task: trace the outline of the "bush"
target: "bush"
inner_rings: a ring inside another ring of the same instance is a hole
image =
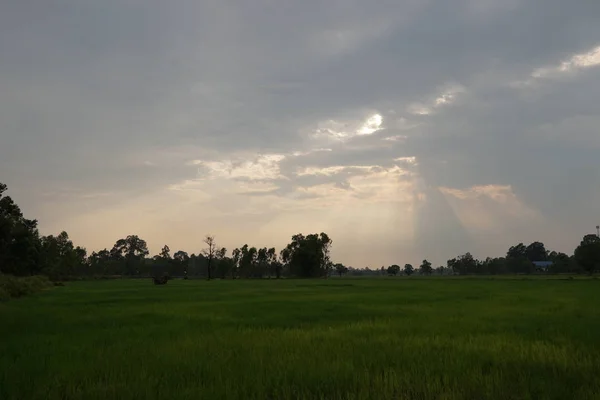
[[[170,279],[169,276],[165,275],[163,276],[157,277],[153,277],[153,281],[155,285],[163,285],[167,284],[168,280]]]
[[[10,298],[18,298],[38,292],[53,285],[51,281],[46,276],[15,277],[10,275],[0,275],[0,300],[6,300]]]

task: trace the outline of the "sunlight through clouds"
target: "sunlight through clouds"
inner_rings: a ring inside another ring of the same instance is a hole
[[[367,120],[357,133],[357,134],[362,135],[368,135],[372,134],[380,129],[383,121],[383,117],[379,114],[375,114],[367,119]]]
[[[541,67],[534,70],[527,79],[514,81],[509,84],[510,87],[517,88],[527,88],[532,86],[537,81],[557,79],[568,76],[574,76],[577,72],[593,68],[600,66],[600,46],[597,46],[586,52],[575,54],[558,64]]]
[[[415,102],[410,104],[407,109],[407,112],[414,115],[429,115],[435,113],[437,109],[451,104],[455,102],[458,95],[465,92],[464,86],[457,84],[448,84],[445,89],[442,90],[430,100],[424,103],[422,102]]]
[[[550,78],[558,76],[565,73],[569,73],[588,68],[600,66],[600,45],[587,52],[573,55],[572,57],[556,66],[543,67],[535,70],[531,75],[534,78]]]
[[[464,227],[472,231],[484,231],[503,230],[511,220],[516,220],[520,223],[530,223],[541,218],[539,213],[522,202],[516,195],[510,185],[484,185],[474,186],[465,190],[440,186],[440,191],[444,194],[459,218]]]
[[[242,178],[252,180],[265,180],[282,178],[279,167],[279,163],[285,158],[285,155],[279,154],[268,154],[258,156],[252,159],[237,158],[218,161],[211,161],[195,160],[190,163],[199,167],[198,174],[201,179],[236,178]]]
[[[502,254],[516,238],[546,240],[548,247],[570,252],[597,209],[600,190],[599,137],[600,10],[598,1],[514,0],[415,1],[249,2],[234,0],[222,2],[108,2],[100,8],[90,2],[64,0],[65,7],[32,10],[29,2],[9,1],[0,16],[0,108],[0,168],[10,189],[28,215],[38,217],[43,235],[64,229],[90,251],[110,246],[119,235],[138,234],[149,242],[154,252],[166,243],[197,253],[201,234],[211,231],[230,249],[252,239],[282,248],[293,233],[324,230],[333,235],[340,262],[416,262],[431,254],[436,264],[467,250],[489,249],[491,255]],[[548,220],[561,227],[550,232]]]
[[[317,128],[314,132],[310,134],[310,137],[314,139],[323,139],[337,141],[344,141],[352,138],[358,136],[372,135],[374,133],[382,129],[383,119],[382,115],[376,113],[362,121],[358,120],[344,120],[346,121],[332,119],[318,123]]]

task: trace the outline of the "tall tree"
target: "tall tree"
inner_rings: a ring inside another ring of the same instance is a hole
[[[166,260],[171,260],[170,249],[168,245],[165,245],[161,250],[160,254],[159,255],[161,259]]]
[[[241,275],[247,278],[256,276],[257,250],[255,247],[250,247],[246,244],[241,248],[240,273]]]
[[[218,248],[215,254],[216,275],[220,277],[221,279],[225,279],[228,274],[231,267],[231,259],[227,255],[227,249],[224,247]]]
[[[332,267],[330,259],[330,250],[332,243],[331,238],[324,232],[319,234],[310,234],[306,236],[299,234],[292,236],[292,242],[286,246],[285,257],[289,266],[292,275],[305,278],[312,277],[326,277]]]
[[[388,275],[392,275],[395,276],[399,273],[401,269],[400,266],[394,264],[388,267],[387,270]]]
[[[533,262],[534,261],[547,261],[548,257],[547,252],[543,243],[536,241],[527,246],[525,251],[525,255],[529,261]]]
[[[53,280],[64,280],[75,276],[76,272],[81,269],[85,261],[85,250],[79,247],[76,248],[70,239],[67,233],[63,231],[57,236],[50,235],[41,238],[42,250],[41,262],[44,273]]]
[[[574,257],[576,261],[584,270],[590,274],[592,274],[600,269],[600,237],[594,234],[587,234],[582,240],[579,246],[575,250]]]
[[[412,275],[414,273],[414,269],[412,265],[410,264],[405,264],[404,269],[404,273],[408,276]]]
[[[209,234],[205,237],[204,242],[207,246],[202,250],[202,254],[206,257],[207,261],[207,279],[211,281],[211,271],[212,263],[216,255],[217,247],[214,236]]]
[[[232,252],[232,262],[231,275],[232,279],[235,279],[238,273],[240,264],[241,256],[241,251],[239,248],[235,248]]]
[[[527,257],[527,248],[523,243],[519,243],[518,245],[510,247],[507,253],[507,258],[514,258]]]
[[[111,256],[114,261],[125,261],[125,273],[128,275],[134,275],[139,269],[145,258],[149,253],[146,241],[140,238],[136,235],[130,235],[125,238],[117,241],[111,250]]]
[[[279,278],[279,276],[276,271],[278,262],[277,257],[276,249],[274,247],[269,249],[268,248],[267,253],[268,275],[270,279],[272,276],[273,272],[275,272],[276,277]]]
[[[181,272],[187,280],[190,257],[187,252],[183,251],[177,251],[173,256],[174,264],[175,262],[177,273]]]
[[[37,228],[37,221],[24,218],[19,206],[14,202],[10,196],[6,196],[7,186],[0,182],[0,272],[8,273],[16,275],[28,275],[39,273],[41,268],[39,260],[41,243],[39,234]]]
[[[432,265],[431,262],[430,262],[425,259],[426,260],[423,260],[419,268],[419,273],[422,275],[431,275],[431,274],[433,271]]]
[[[256,258],[257,264],[257,277],[258,277],[262,278],[267,269],[268,259],[268,249],[266,247],[258,249]]]
[[[447,261],[447,266],[449,270],[453,271],[453,273],[461,275],[474,274],[479,272],[478,268],[479,264],[477,260],[472,256],[470,252],[468,252],[456,258]]]

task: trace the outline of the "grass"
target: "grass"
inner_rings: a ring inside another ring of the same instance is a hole
[[[568,280],[520,279],[341,279],[306,281],[171,281],[167,286],[155,286],[148,280],[77,282],[0,305],[0,399],[448,399],[600,399],[600,281],[585,279]]]

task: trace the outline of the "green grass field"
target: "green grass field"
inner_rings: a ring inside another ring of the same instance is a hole
[[[495,279],[339,279],[323,280],[208,281],[172,281],[166,286],[153,286],[149,280],[77,282],[26,298],[0,304],[0,399],[361,399],[600,399],[600,280]]]

